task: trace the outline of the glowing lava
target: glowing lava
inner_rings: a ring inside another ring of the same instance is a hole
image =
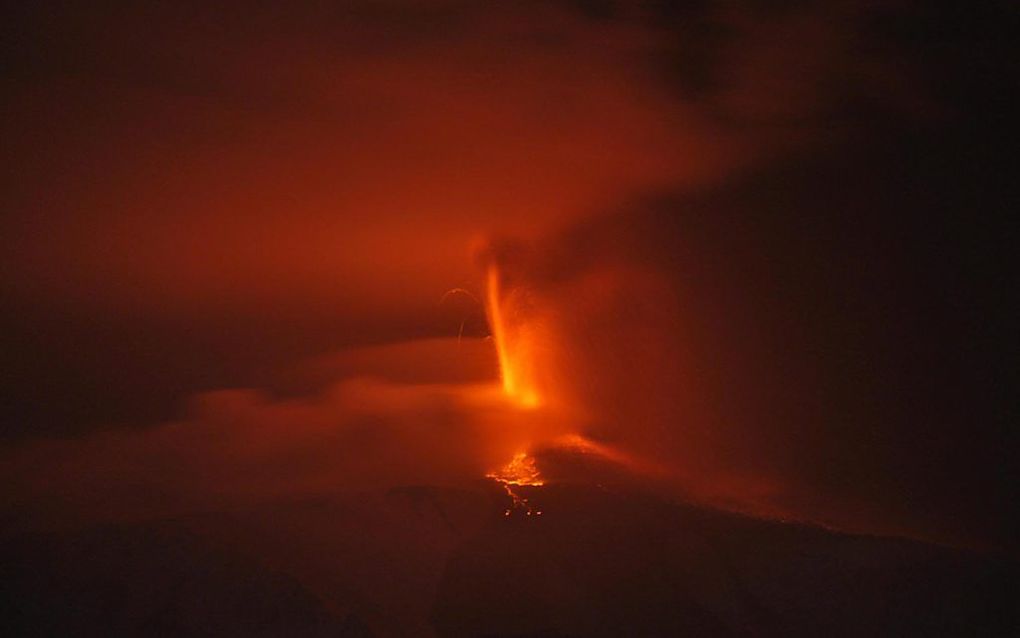
[[[525,407],[533,408],[539,405],[540,399],[530,372],[528,351],[530,344],[523,326],[511,326],[508,322],[504,296],[501,289],[501,277],[497,267],[494,263],[489,266],[487,274],[487,290],[486,307],[493,339],[496,347],[503,387],[506,394]]]
[[[508,485],[540,486],[545,484],[536,466],[534,458],[524,452],[520,452],[506,465],[495,472],[490,472],[487,476]]]
[[[534,336],[522,322],[514,320],[515,303],[521,300],[516,292],[504,293],[499,269],[495,263],[490,263],[487,272],[486,308],[493,340],[496,348],[504,394],[519,406],[531,409],[539,407],[541,400],[537,390],[532,367]],[[534,459],[525,452],[518,452],[508,463],[498,470],[488,473],[487,477],[499,482],[511,500],[511,505],[503,514],[508,517],[516,511],[529,516],[542,516],[542,511],[533,507],[517,488],[523,486],[536,487],[544,484]]]
[[[511,499],[511,507],[505,510],[504,515],[508,517],[515,511],[523,512],[527,516],[542,516],[542,511],[531,506],[528,499],[517,492],[513,487],[520,486],[543,486],[544,482],[535,463],[535,459],[524,452],[518,452],[510,462],[497,471],[488,473],[487,477],[499,482]]]

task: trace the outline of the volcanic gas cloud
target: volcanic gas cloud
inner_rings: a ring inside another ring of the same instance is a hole
[[[1014,292],[1015,228],[992,218],[1015,218],[1014,148],[1006,140],[1014,42],[1004,2],[951,11],[909,2],[388,2],[134,3],[117,11],[26,6],[3,26],[3,52],[18,70],[4,78],[0,186],[0,417],[0,529],[17,559],[27,537],[59,576],[75,576],[48,543],[67,541],[81,557],[82,585],[42,587],[35,558],[24,563],[16,594],[46,611],[115,608],[139,572],[155,584],[170,563],[161,534],[183,534],[245,556],[254,569],[290,573],[338,618],[367,619],[377,635],[600,635],[649,620],[647,635],[685,635],[718,620],[737,635],[786,634],[784,622],[886,618],[886,590],[921,595],[905,609],[946,610],[901,582],[900,545],[883,540],[864,553],[854,532],[1016,550],[1014,485],[1016,312],[1006,307]],[[90,592],[96,571],[144,544],[151,526],[160,569],[125,568],[127,582],[106,606],[60,602],[65,592]],[[804,592],[806,562],[842,587],[870,573],[875,597],[832,614],[827,588]],[[96,534],[110,553],[97,555],[78,533]],[[19,615],[33,631],[51,614]],[[507,591],[528,603],[510,610]]]

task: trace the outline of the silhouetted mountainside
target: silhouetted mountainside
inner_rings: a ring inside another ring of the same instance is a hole
[[[555,484],[519,490],[543,515],[505,514],[504,496],[492,486],[457,489],[418,487],[281,504],[240,513],[196,516],[181,520],[50,533],[21,533],[2,542],[2,608],[4,636],[309,636],[434,635],[443,636],[849,636],[894,635],[940,636],[1009,635],[1016,629],[1016,563],[1006,558],[903,540],[850,535],[794,524],[756,520],[668,501],[638,490]]]
[[[450,559],[433,616],[441,636],[519,635],[584,636],[840,636],[907,635],[930,636],[1007,635],[1016,627],[1016,565],[1011,561],[904,540],[848,535],[800,525],[761,521],[627,494],[582,488],[546,486],[533,499],[544,514],[536,519],[500,521],[460,546]]]
[[[172,526],[106,527],[76,533],[26,535],[3,545],[2,632],[5,636],[346,636],[357,637],[370,635],[355,618],[338,618],[289,575],[271,571],[251,559],[209,546],[194,535],[181,533]]]

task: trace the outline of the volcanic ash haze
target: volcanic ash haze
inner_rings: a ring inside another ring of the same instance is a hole
[[[3,164],[0,227],[3,363],[9,372],[1,388],[10,439],[83,434],[111,426],[135,427],[176,418],[189,397],[213,389],[270,387],[279,370],[301,360],[341,349],[455,335],[461,319],[435,300],[446,290],[462,286],[482,295],[485,275],[472,269],[468,244],[480,232],[540,234],[647,187],[706,185],[811,137],[801,130],[780,137],[716,114],[713,100],[678,98],[659,72],[675,47],[672,33],[652,27],[644,9],[606,21],[568,3],[397,2],[303,3],[253,8],[247,3],[127,3],[115,11],[69,5],[53,11],[23,4],[6,23],[4,52],[21,72],[6,77],[8,92],[0,133]],[[727,96],[757,95],[752,73],[727,85]],[[727,44],[729,63],[741,66],[755,53]]]
[[[994,551],[1017,552],[1017,358],[1015,178],[1014,109],[1016,10],[1006,2],[954,7],[908,2],[353,1],[131,3],[119,8],[23,3],[0,22],[5,98],[0,119],[0,411],[4,427],[0,459],[0,617],[13,635],[647,635],[1013,635],[989,630],[1013,621],[1016,564]]]

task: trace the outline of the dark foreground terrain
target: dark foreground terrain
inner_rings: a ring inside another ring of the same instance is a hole
[[[465,489],[404,488],[383,493],[316,499],[230,513],[42,532],[8,531],[0,555],[0,633],[5,636],[719,636],[994,636],[1017,635],[1016,562],[994,555],[937,547],[910,541],[848,535],[792,524],[760,521],[669,502],[646,494],[568,485],[527,488],[537,516],[517,510],[505,516],[506,499],[496,485],[480,485]]]

